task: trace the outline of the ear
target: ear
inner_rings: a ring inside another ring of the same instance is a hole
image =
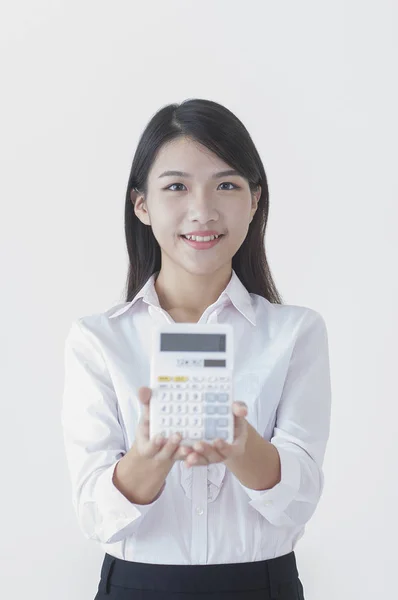
[[[130,197],[133,205],[135,214],[139,218],[142,223],[146,225],[151,225],[150,217],[148,212],[144,195],[139,193],[139,191],[133,188],[130,193]]]
[[[256,190],[252,195],[251,217],[250,222],[251,222],[257,209],[258,203],[261,196],[262,190],[261,186],[259,184]]]

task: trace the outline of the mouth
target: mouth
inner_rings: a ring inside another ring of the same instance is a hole
[[[199,240],[195,239],[187,239],[189,238],[183,235],[178,236],[186,243],[192,247],[196,249],[203,250],[211,248],[219,243],[224,236],[224,234],[220,234],[218,237],[208,236],[212,239],[205,238],[204,240],[200,238]],[[188,236],[191,237],[193,236]]]

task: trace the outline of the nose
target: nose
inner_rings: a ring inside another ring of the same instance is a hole
[[[214,203],[210,195],[202,191],[198,191],[191,194],[188,201],[188,216],[190,220],[194,220],[204,224],[210,220],[218,220],[218,213],[214,205]]]

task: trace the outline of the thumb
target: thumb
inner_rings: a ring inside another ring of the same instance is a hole
[[[139,388],[138,389],[138,397],[141,403],[145,405],[148,405],[150,401],[151,395],[151,388],[144,386]]]

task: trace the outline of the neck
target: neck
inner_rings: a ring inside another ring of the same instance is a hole
[[[205,309],[216,301],[229,283],[232,275],[232,266],[229,264],[211,274],[199,275],[193,274],[178,268],[166,268],[162,267],[155,282],[155,289],[158,296],[161,307],[174,317],[181,317],[181,320],[199,320]]]

